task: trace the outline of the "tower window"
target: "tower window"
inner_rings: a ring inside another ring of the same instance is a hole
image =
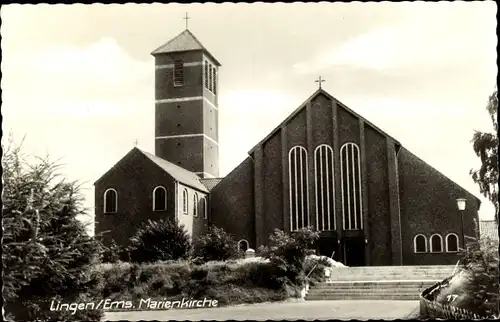
[[[217,92],[217,72],[215,67],[214,67],[212,72],[213,80],[213,90],[212,90],[214,94],[214,96]]]
[[[174,86],[183,86],[184,84],[184,70],[183,61],[181,60],[178,60],[174,61]]]
[[[208,77],[208,89],[211,91],[213,91],[213,78],[212,74],[213,70],[211,66],[209,66],[208,69],[209,74]]]
[[[205,88],[209,89],[209,85],[208,82],[209,84],[208,78],[209,80],[209,75],[207,74],[209,74],[208,70],[209,66],[208,61],[205,61],[204,64],[204,68],[205,78],[204,76],[205,83],[204,81],[205,85]]]

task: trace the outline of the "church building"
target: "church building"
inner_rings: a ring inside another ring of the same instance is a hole
[[[477,224],[480,200],[409,151],[397,140],[343,104],[320,87],[270,133],[249,150],[247,158],[225,177],[219,177],[218,78],[221,64],[188,29],[152,52],[155,61],[155,154],[134,147],[95,183],[96,233],[105,232],[105,242],[115,241],[125,245],[139,226],[149,219],[171,219],[184,226],[192,237],[200,236],[212,224],[234,235],[243,249],[266,245],[275,229],[292,232],[305,227],[312,227],[321,233],[315,251],[351,266],[455,264],[460,257],[457,251],[465,245],[466,237],[478,236]],[[464,210],[457,208],[457,199],[463,200]]]

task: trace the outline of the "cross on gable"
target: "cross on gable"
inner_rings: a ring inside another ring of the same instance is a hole
[[[190,18],[188,15],[187,11],[185,14],[185,17],[182,19],[186,20],[186,29],[188,29],[188,21]]]
[[[322,82],[325,82],[324,78],[323,80],[321,76],[320,75],[318,80],[315,80],[315,82],[319,84],[319,87],[321,90],[322,86]]]
[[[137,138],[134,142],[134,145],[137,146],[138,145],[138,141]]]

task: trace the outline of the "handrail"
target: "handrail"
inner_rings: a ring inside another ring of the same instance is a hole
[[[318,265],[318,263],[316,263],[309,273],[306,275],[306,277],[307,279],[310,275],[315,269]],[[335,253],[335,252],[334,250],[330,258],[333,259],[333,257]]]

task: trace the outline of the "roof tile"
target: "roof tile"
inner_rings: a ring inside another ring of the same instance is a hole
[[[176,180],[191,187],[192,187],[204,192],[210,192],[205,185],[201,183],[200,178],[194,173],[165,160],[147,152],[141,150],[137,148],[139,151],[169,174]]]

